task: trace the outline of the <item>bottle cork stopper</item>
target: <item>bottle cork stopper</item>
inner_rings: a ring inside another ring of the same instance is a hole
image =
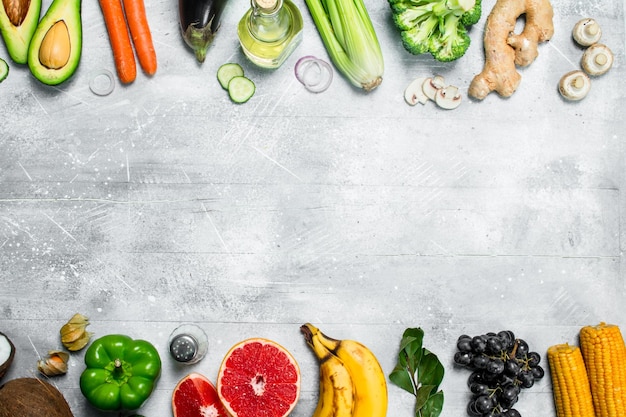
[[[278,1],[279,0],[255,0],[256,4],[261,8],[267,10],[269,10],[274,9]]]

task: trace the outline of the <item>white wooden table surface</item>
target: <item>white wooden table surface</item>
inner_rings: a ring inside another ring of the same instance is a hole
[[[147,10],[159,61],[158,73],[150,79],[140,72],[135,82],[101,98],[87,87],[94,74],[115,68],[98,2],[83,0],[84,43],[81,64],[73,78],[57,87],[42,86],[24,67],[12,65],[9,77],[0,86],[0,331],[9,335],[18,349],[16,360],[3,382],[22,376],[37,376],[36,361],[50,349],[60,348],[59,329],[76,311],[89,316],[95,337],[118,332],[153,342],[162,354],[164,366],[157,390],[139,413],[148,417],[170,417],[170,397],[177,380],[194,370],[214,380],[223,355],[234,343],[254,335],[274,339],[293,352],[302,369],[302,393],[293,417],[310,416],[317,400],[317,365],[298,329],[305,321],[314,323],[331,336],[361,340],[377,354],[387,374],[393,369],[401,333],[408,327],[423,327],[427,345],[446,364],[444,417],[465,416],[467,371],[452,366],[456,338],[462,333],[477,334],[510,328],[543,355],[550,344],[575,343],[580,326],[606,321],[626,327],[624,242],[626,218],[624,146],[626,91],[624,2],[553,0],[555,36],[540,47],[539,59],[525,70],[519,90],[508,100],[491,93],[482,103],[467,99],[453,112],[432,105],[409,107],[403,100],[403,90],[415,77],[442,74],[466,93],[470,80],[483,66],[481,30],[495,0],[484,0],[483,17],[471,32],[473,44],[462,59],[446,65],[404,52],[386,0],[366,1],[380,39],[386,67],[383,85],[368,95],[354,89],[337,73],[329,91],[317,95],[306,92],[292,74],[295,61],[306,54],[329,59],[303,1],[295,0],[305,19],[304,41],[282,67],[274,71],[257,70],[241,55],[235,25],[249,5],[245,0],[231,0],[224,13],[221,28],[203,65],[198,65],[180,37],[176,0],[149,0]],[[603,41],[616,53],[615,67],[594,82],[590,95],[580,103],[564,103],[555,88],[562,74],[578,67],[582,50],[571,41],[571,27],[582,17],[595,17],[604,29]],[[188,322],[199,324],[209,335],[209,354],[190,369],[177,367],[167,354],[167,337],[177,325]],[[216,69],[225,62],[239,62],[257,86],[256,95],[245,105],[233,105],[216,81]],[[66,397],[76,417],[105,416],[87,405],[78,387],[84,353],[72,354],[68,374],[51,380]],[[524,416],[554,416],[549,375],[522,395],[517,407]],[[413,413],[413,397],[390,384],[389,417],[410,417]],[[9,58],[2,45],[0,57]]]

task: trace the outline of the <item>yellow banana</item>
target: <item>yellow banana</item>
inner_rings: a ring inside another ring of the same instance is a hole
[[[348,370],[352,378],[355,392],[355,399],[353,417],[385,417],[387,412],[388,398],[386,378],[381,366],[374,354],[365,346],[359,342],[352,340],[339,340],[328,337],[313,325],[308,323],[304,325],[327,349],[341,360]]]
[[[308,344],[314,352],[320,363],[319,378],[319,399],[313,417],[353,417],[354,397],[355,393],[352,379],[350,374],[341,360],[326,349],[321,343],[319,339],[313,335],[303,326],[302,331]]]

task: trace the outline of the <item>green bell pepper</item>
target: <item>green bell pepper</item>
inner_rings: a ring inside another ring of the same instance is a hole
[[[107,411],[124,410],[135,410],[141,407],[151,394],[155,386],[161,370],[161,360],[158,352],[152,344],[144,340],[136,340],[124,335],[113,334],[104,336],[92,342],[85,354],[85,359],[86,368],[80,376],[80,388],[82,393],[91,404],[98,409]]]

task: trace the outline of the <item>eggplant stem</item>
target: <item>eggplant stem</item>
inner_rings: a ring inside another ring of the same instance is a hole
[[[183,37],[188,46],[193,50],[198,62],[203,63],[206,58],[207,51],[213,40],[217,31],[212,31],[211,28],[214,17],[213,16],[203,28],[199,28],[194,24],[190,24],[185,31]]]

